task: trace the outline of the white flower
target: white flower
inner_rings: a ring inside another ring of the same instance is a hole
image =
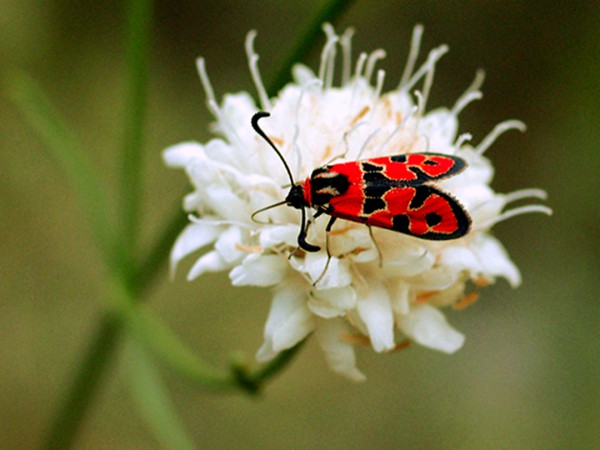
[[[168,166],[185,169],[194,189],[183,201],[191,221],[178,238],[171,255],[172,272],[182,258],[202,249],[208,249],[191,268],[187,279],[195,279],[204,273],[227,270],[233,285],[274,286],[274,299],[264,332],[264,342],[257,354],[258,361],[268,361],[282,351],[293,347],[313,332],[333,370],[354,380],[365,379],[356,366],[354,348],[358,342],[367,343],[377,352],[390,352],[407,339],[427,347],[451,354],[463,345],[464,336],[448,323],[440,308],[450,305],[463,306],[474,298],[472,290],[504,277],[515,288],[521,276],[499,241],[490,234],[490,228],[499,221],[526,212],[551,213],[547,207],[535,204],[506,210],[508,203],[523,198],[545,199],[544,190],[524,189],[507,195],[495,193],[490,186],[494,169],[484,153],[502,132],[511,129],[525,130],[523,123],[512,120],[499,124],[478,146],[469,145],[470,134],[458,134],[458,114],[468,103],[481,97],[482,72],[450,109],[425,110],[437,60],[448,50],[444,45],[431,51],[423,64],[415,70],[423,28],[415,27],[407,66],[396,89],[382,94],[385,72],[376,68],[376,62],[386,54],[381,50],[361,54],[354,63],[351,59],[351,29],[338,37],[330,25],[324,27],[327,37],[318,74],[299,64],[294,70],[294,80],[274,98],[268,98],[262,83],[253,46],[255,32],[249,33],[246,45],[251,74],[258,92],[259,106],[248,93],[228,94],[218,103],[201,58],[197,63],[210,110],[215,115],[214,131],[219,137],[205,144],[191,142],[175,145],[163,153]],[[381,259],[366,226],[339,219],[330,236],[331,262],[320,280],[315,284],[327,262],[325,247],[325,218],[317,219],[310,229],[308,241],[323,248],[315,253],[296,251],[301,212],[283,205],[260,214],[258,223],[250,219],[253,212],[284,199],[289,191],[289,178],[277,156],[253,130],[249,120],[260,109],[269,111],[272,117],[261,124],[288,162],[296,180],[301,181],[315,169],[342,154],[347,161],[403,153],[432,151],[459,156],[469,164],[465,171],[438,184],[458,199],[472,217],[472,230],[464,237],[448,241],[428,241],[382,229],[373,229],[374,240],[381,245]],[[342,70],[335,71],[336,51],[341,48]],[[342,77],[340,85],[334,85],[334,78]]]

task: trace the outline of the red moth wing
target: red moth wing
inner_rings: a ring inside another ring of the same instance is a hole
[[[387,207],[369,214],[366,224],[389,229],[424,239],[435,240],[447,240],[454,239],[464,236],[469,230],[471,221],[468,215],[458,201],[448,194],[432,186],[426,185],[420,185],[390,189],[383,197]]]
[[[372,164],[384,167],[383,174],[391,180],[402,182],[412,185],[421,184],[428,181],[437,180],[451,176],[458,173],[464,169],[466,165],[463,159],[450,155],[435,153],[413,153],[374,158],[364,161]]]
[[[346,194],[332,198],[326,212],[334,217],[392,230],[423,239],[436,240],[450,240],[464,236],[469,230],[471,221],[468,215],[457,200],[444,192],[428,185],[389,187],[387,191],[379,197],[365,197],[364,190],[358,189],[349,190]]]
[[[425,239],[436,240],[446,240],[459,238],[467,233],[470,227],[470,218],[458,201],[448,194],[426,183],[453,175],[462,170],[466,164],[463,159],[453,156],[434,153],[413,153],[413,154],[389,156],[329,165],[315,170],[304,187],[305,194],[311,192],[306,204],[317,208],[334,217],[388,229]]]

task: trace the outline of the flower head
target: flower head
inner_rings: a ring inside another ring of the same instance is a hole
[[[197,61],[209,108],[216,119],[212,129],[219,136],[205,144],[185,142],[166,149],[164,156],[168,166],[185,169],[194,189],[184,200],[184,209],[190,213],[190,222],[176,241],[171,256],[172,271],[183,258],[206,247],[187,275],[190,281],[207,272],[228,271],[233,286],[273,286],[273,300],[257,359],[265,362],[314,333],[332,370],[356,381],[365,378],[356,365],[354,346],[367,343],[377,352],[390,352],[407,340],[451,354],[461,347],[465,337],[448,323],[441,309],[448,306],[463,307],[475,298],[475,293],[466,291],[505,278],[514,288],[520,284],[520,273],[499,241],[489,233],[493,224],[524,212],[551,212],[540,204],[507,209],[507,204],[521,198],[545,198],[544,190],[528,189],[500,195],[490,188],[494,168],[484,154],[502,132],[512,129],[525,130],[522,122],[511,120],[501,123],[477,145],[471,145],[469,133],[458,134],[458,115],[467,104],[481,97],[482,72],[450,109],[441,108],[427,112],[426,107],[437,61],[449,50],[443,45],[431,51],[422,65],[415,70],[423,28],[415,27],[408,61],[397,89],[382,94],[385,71],[376,69],[377,61],[386,55],[383,49],[361,54],[354,63],[351,58],[352,29],[338,37],[331,26],[325,25],[327,40],[322,52],[318,74],[299,64],[293,70],[294,79],[274,98],[269,98],[262,83],[253,46],[255,32],[249,33],[246,44],[251,74],[258,92],[260,107],[248,93],[228,94],[218,103],[206,72],[203,58]],[[341,161],[427,151],[460,156],[469,165],[462,173],[435,183],[461,202],[472,218],[471,231],[462,238],[446,241],[429,241],[383,229],[369,229],[361,224],[339,220],[329,235],[329,249],[332,257],[324,273],[327,262],[325,219],[314,220],[309,230],[310,242],[321,247],[319,252],[298,251],[297,237],[300,225],[300,211],[283,206],[262,212],[254,222],[251,217],[255,211],[285,199],[289,189],[289,177],[277,156],[253,130],[249,121],[259,108],[270,112],[272,117],[261,125],[289,164],[295,180],[303,181],[313,170],[342,155]],[[337,49],[341,49],[341,71],[335,67]],[[334,77],[342,76],[339,85],[334,84]]]

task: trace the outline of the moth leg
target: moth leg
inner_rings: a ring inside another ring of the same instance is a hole
[[[367,224],[367,225],[371,239],[377,251],[379,259],[379,265],[380,269],[383,265],[383,262],[382,253],[380,248],[377,242],[374,237],[371,226]]]
[[[326,246],[327,260],[324,268],[321,274],[313,284],[314,287],[322,279],[326,272],[329,266],[332,257],[331,255],[329,243],[329,238],[331,229],[337,218],[335,217],[331,217],[326,227]],[[318,211],[322,213],[322,210]]]

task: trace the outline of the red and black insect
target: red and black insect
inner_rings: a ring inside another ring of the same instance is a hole
[[[460,238],[468,233],[472,221],[457,199],[428,183],[457,174],[466,167],[465,161],[459,157],[435,153],[412,153],[327,165],[317,168],[303,183],[295,183],[290,169],[282,155],[258,124],[259,120],[271,114],[259,111],[252,118],[252,125],[256,132],[267,141],[283,162],[292,185],[285,201],[260,210],[256,214],[271,207],[286,204],[302,211],[302,225],[298,237],[298,246],[306,251],[315,252],[321,248],[306,242],[307,228],[305,208],[313,208],[317,210],[315,218],[323,214],[331,216],[326,229],[327,234],[338,218],[395,231],[428,240],[448,240]]]

